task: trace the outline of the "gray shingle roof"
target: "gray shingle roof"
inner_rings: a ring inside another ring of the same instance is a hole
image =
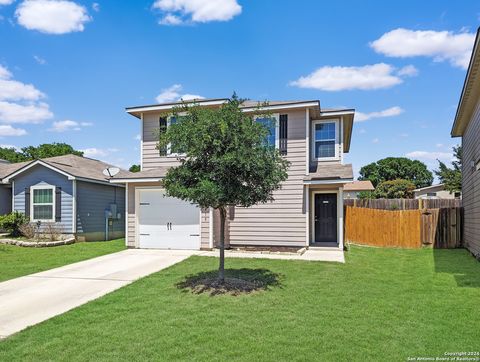
[[[99,181],[104,181],[108,182],[109,178],[103,175],[103,170],[108,167],[114,167],[111,165],[101,161],[89,158],[73,155],[69,155],[59,156],[41,159],[41,161],[57,169],[75,177]],[[7,164],[0,164],[0,178],[4,179],[6,177],[22,169],[35,162],[34,160],[26,162]],[[122,170],[120,172],[129,173],[128,171]]]
[[[161,178],[165,177],[166,173],[167,173],[168,169],[167,167],[158,167],[158,168],[147,170],[143,170],[139,172],[132,173],[132,172],[122,170],[116,175],[112,178],[113,180],[118,179],[134,179],[157,178]]]
[[[324,164],[317,165],[312,169],[310,170],[310,174],[304,178],[305,181],[318,180],[343,180],[341,179],[349,180],[353,180],[353,172],[351,164],[328,163]]]

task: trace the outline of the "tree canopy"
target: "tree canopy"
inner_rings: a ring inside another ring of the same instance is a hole
[[[425,187],[431,185],[433,181],[433,174],[428,169],[426,165],[422,162],[417,160],[413,160],[403,157],[388,157],[364,166],[360,170],[360,175],[359,180],[370,180],[375,188],[384,181],[391,181],[399,179],[411,181],[415,186],[417,188]]]
[[[396,179],[398,180],[384,181],[378,185],[373,193],[373,196],[378,199],[382,198],[389,199],[410,199],[414,197],[413,189],[415,189],[415,185],[412,181],[408,180]]]
[[[72,146],[65,143],[52,143],[50,144],[41,144],[37,146],[32,146],[24,147],[19,150],[13,148],[4,148],[0,147],[0,159],[3,159],[13,163],[33,160],[36,159],[72,154],[80,156],[84,156],[82,151],[75,150]]]
[[[289,164],[274,147],[267,145],[265,141],[269,131],[265,125],[254,121],[253,117],[242,111],[240,107],[243,101],[234,94],[232,98],[219,108],[209,108],[185,104],[174,109],[173,116],[182,120],[173,123],[159,135],[158,149],[170,147],[180,151],[184,154],[180,160],[180,165],[169,169],[164,180],[164,184],[167,195],[197,204],[203,208],[213,208],[219,210],[221,223],[219,279],[224,282],[224,229],[227,206],[247,207],[260,203],[265,203],[273,199],[272,192],[280,188],[281,182],[287,179],[287,171]]]
[[[129,171],[134,173],[136,172],[140,172],[141,170],[141,169],[140,165],[136,164],[132,165],[129,169]]]
[[[439,169],[434,171],[441,183],[445,184],[445,189],[453,193],[461,191],[462,187],[462,159],[463,153],[462,146],[458,145],[460,146],[452,147],[455,159],[451,162],[452,168],[449,168],[443,161],[437,160],[439,163]]]

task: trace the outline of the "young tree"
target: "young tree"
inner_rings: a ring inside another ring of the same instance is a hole
[[[437,160],[439,163],[439,169],[434,171],[438,177],[441,183],[445,184],[445,189],[451,192],[451,193],[460,192],[462,187],[462,157],[463,153],[462,146],[460,145],[456,147],[453,147],[453,151],[455,160],[451,162],[453,168],[449,168],[443,161]]]
[[[415,188],[415,184],[408,180],[396,179],[398,180],[385,181],[379,184],[376,188],[374,192],[375,198],[379,199],[380,198],[392,199],[403,198],[410,199],[414,197],[413,191]]]
[[[391,181],[399,179],[408,180],[414,183],[416,188],[426,187],[431,185],[433,181],[433,176],[425,164],[420,161],[401,157],[388,157],[364,166],[360,170],[360,175],[359,180],[370,180],[374,187],[385,181]]]
[[[134,173],[136,172],[140,172],[141,170],[141,169],[140,165],[136,164],[132,165],[129,169],[129,171]]]
[[[266,141],[269,130],[266,126],[254,121],[252,116],[242,111],[240,107],[243,101],[234,94],[231,99],[219,108],[206,108],[195,105],[184,104],[173,111],[173,115],[178,120],[160,134],[157,148],[171,147],[185,155],[181,160],[180,165],[169,169],[164,180],[164,185],[167,195],[198,204],[202,208],[214,208],[220,212],[220,246],[219,281],[223,283],[225,279],[224,269],[225,223],[228,206],[247,207],[273,200],[272,192],[280,188],[281,182],[287,180],[287,171],[289,164],[273,146],[269,146]]]

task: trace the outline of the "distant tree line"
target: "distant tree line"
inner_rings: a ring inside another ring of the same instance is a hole
[[[364,166],[360,170],[359,180],[370,180],[375,188],[375,191],[366,191],[359,193],[359,198],[414,198],[414,189],[425,187],[432,185],[434,178],[432,173],[423,162],[402,157],[388,157]],[[455,159],[452,163],[452,168],[448,167],[445,163],[439,160],[439,169],[434,171],[441,183],[445,184],[445,189],[453,193],[461,191],[462,146],[453,147],[453,150]]]
[[[84,153],[81,151],[75,150],[72,146],[65,143],[52,143],[50,144],[41,144],[37,146],[29,146],[18,149],[11,147],[0,147],[0,159],[2,159],[13,163],[29,161],[43,158],[59,156],[70,154],[78,155],[83,157]]]

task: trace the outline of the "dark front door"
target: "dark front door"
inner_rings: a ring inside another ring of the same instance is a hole
[[[314,224],[315,242],[337,242],[337,194],[315,194],[314,199]]]

